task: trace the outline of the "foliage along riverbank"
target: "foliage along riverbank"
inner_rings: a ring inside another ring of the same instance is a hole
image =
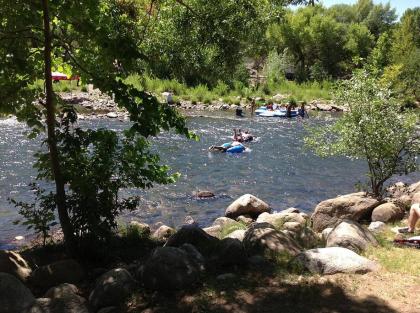
[[[60,243],[16,252],[0,251],[0,291],[5,297],[0,297],[0,312],[42,312],[60,306],[66,307],[65,312],[169,312],[254,312],[259,311],[310,312],[365,312],[367,307],[371,312],[414,312],[418,307],[417,303],[408,300],[395,289],[395,283],[414,293],[420,285],[420,268],[413,261],[419,257],[420,250],[394,246],[390,243],[394,236],[390,228],[406,214],[409,205],[420,200],[420,182],[411,185],[397,184],[388,190],[389,196],[384,203],[361,193],[342,196],[319,203],[311,217],[294,208],[272,213],[269,204],[250,195],[244,195],[230,204],[224,216],[217,218],[212,226],[201,229],[191,219],[177,231],[161,224],[153,233],[148,225],[135,220],[123,228],[104,250],[88,246],[82,260],[70,259]],[[372,221],[368,228],[362,224]]]

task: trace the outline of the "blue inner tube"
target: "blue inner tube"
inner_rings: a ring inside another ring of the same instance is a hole
[[[245,147],[242,145],[239,145],[232,147],[226,150],[226,152],[231,153],[243,153],[241,152],[245,151]]]

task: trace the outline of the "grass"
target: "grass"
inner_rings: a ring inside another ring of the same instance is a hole
[[[224,225],[222,227],[219,234],[219,238],[223,238],[222,239],[229,235],[231,233],[237,230],[246,230],[246,225],[243,224],[239,222],[238,222],[227,223]]]
[[[368,258],[376,261],[386,270],[392,273],[406,274],[420,277],[420,263],[415,260],[420,260],[420,250],[412,248],[394,246],[392,242],[395,237],[395,233],[388,229],[378,235],[377,238],[379,243],[379,247],[371,247],[363,254]],[[401,226],[400,224],[395,226]]]
[[[249,102],[252,97],[259,97],[267,100],[277,94],[281,94],[299,101],[304,101],[308,102],[315,99],[322,99],[327,100],[331,99],[331,91],[334,84],[328,81],[320,82],[308,82],[300,84],[293,81],[282,80],[278,82],[268,82],[256,88],[249,87],[240,82],[236,82],[230,87],[226,84],[219,81],[217,85],[211,89],[204,85],[198,85],[194,87],[189,87],[175,80],[169,80],[153,78],[148,76],[132,75],[125,81],[139,88],[142,88],[160,96],[162,92],[171,90],[174,95],[174,100],[181,100],[190,101],[195,104],[199,102],[207,104],[221,99],[224,103],[231,104],[239,104],[242,98]],[[263,104],[263,101],[257,104]]]

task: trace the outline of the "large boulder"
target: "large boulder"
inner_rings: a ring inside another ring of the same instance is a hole
[[[169,237],[173,235],[176,232],[175,229],[165,225],[161,225],[152,235],[152,238],[159,241],[167,241]]]
[[[4,250],[0,250],[0,272],[8,273],[13,275],[18,278],[22,281],[26,281],[28,277],[29,277],[31,273],[31,269],[25,260],[17,253],[12,251]]]
[[[131,275],[126,269],[120,268],[116,268],[107,272],[100,276],[96,282],[95,287],[90,294],[89,298],[89,302],[94,309],[97,310],[103,307],[118,305],[122,303],[133,291],[136,285],[136,282]]]
[[[368,225],[368,230],[375,234],[377,234],[383,232],[385,229],[386,231],[386,224],[383,222],[377,221],[375,222],[371,222],[369,226]]]
[[[85,276],[84,270],[78,262],[72,259],[58,261],[38,268],[32,273],[31,279],[32,283],[38,286],[43,288],[47,288],[55,286],[64,283],[76,283],[81,281]]]
[[[151,233],[150,227],[147,223],[143,223],[138,221],[133,220],[129,222],[129,227],[137,229],[140,234],[144,236],[149,236]]]
[[[295,239],[298,244],[302,247],[306,249],[311,249],[317,247],[320,243],[320,239],[318,235],[311,229],[307,227],[303,227],[305,228],[294,230],[296,231],[286,230],[282,232],[287,232],[294,239]]]
[[[29,310],[25,311],[25,313],[90,313],[86,299],[76,294],[69,294],[63,297],[53,298],[42,298],[36,299],[35,303],[31,306]]]
[[[157,247],[146,262],[140,269],[139,275],[145,287],[152,290],[167,291],[178,291],[183,289],[190,288],[196,284],[199,278],[200,271],[200,267],[191,257],[187,252],[180,248],[164,246],[166,247]]]
[[[180,229],[167,240],[165,246],[172,247],[179,247],[186,243],[193,245],[199,252],[205,256],[212,254],[220,240],[208,234],[202,229],[195,225],[185,225]]]
[[[46,292],[45,297],[46,298],[62,298],[67,296],[70,294],[78,294],[79,292],[78,288],[75,285],[71,284],[65,283],[51,288]]]
[[[328,236],[326,246],[329,247],[343,247],[354,251],[357,253],[359,253],[366,250],[370,245],[377,246],[378,244],[377,240],[369,230],[363,227],[358,223],[351,220],[343,220],[341,223],[337,224]]]
[[[284,253],[290,255],[295,255],[300,252],[301,249],[299,245],[294,239],[287,235],[279,231],[272,225],[268,223],[253,223],[248,229],[245,234],[243,242],[245,249],[250,255],[255,254],[263,254],[275,252],[276,253]]]
[[[300,213],[283,211],[279,213],[268,214],[270,213],[263,213],[259,215],[256,221],[258,223],[268,223],[274,226],[279,229],[283,229],[285,224],[293,222],[298,224],[303,228],[306,223],[306,219],[299,214]],[[291,226],[291,224],[288,225]]]
[[[420,203],[420,192],[415,192],[417,193],[412,194],[411,200],[411,204]]]
[[[229,238],[225,238],[219,242],[217,253],[217,257],[216,261],[219,266],[230,266],[241,265],[246,262],[247,256],[243,245],[241,241],[237,239]]]
[[[253,217],[257,217],[260,214],[264,212],[269,212],[271,209],[269,205],[265,202],[258,198],[250,194],[245,194],[237,199],[227,207],[225,214],[226,217],[235,218],[241,215],[249,215]]]
[[[225,238],[229,238],[236,239],[242,242],[245,236],[246,230],[244,229],[240,229],[236,230],[227,235]]]
[[[0,313],[21,313],[32,305],[35,299],[31,292],[19,279],[12,275],[7,273],[0,273]]]
[[[316,207],[311,217],[314,231],[319,232],[326,228],[334,226],[338,220],[346,218],[351,220],[358,221],[365,217],[368,218],[375,207],[381,203],[377,199],[366,196],[364,192],[360,192],[337,197],[320,202]]]
[[[218,238],[220,237],[220,235],[222,228],[220,225],[214,225],[216,226],[212,226],[204,228],[203,229],[204,231],[211,236]]]
[[[326,275],[340,273],[356,273],[361,274],[376,270],[378,266],[376,263],[365,258],[348,249],[340,247],[329,247],[327,248],[321,248],[308,250],[301,253],[295,259],[300,265],[312,273]]]
[[[380,221],[385,223],[400,220],[404,217],[404,210],[400,207],[396,206],[395,204],[391,202],[387,202],[376,207],[373,211],[371,217],[372,222]]]

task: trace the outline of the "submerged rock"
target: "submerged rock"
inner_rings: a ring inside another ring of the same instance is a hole
[[[299,264],[312,273],[326,275],[340,273],[356,273],[361,274],[373,271],[375,271],[378,267],[376,263],[363,257],[348,249],[340,247],[330,247],[326,248],[323,248],[308,250],[301,253],[295,259]]]

